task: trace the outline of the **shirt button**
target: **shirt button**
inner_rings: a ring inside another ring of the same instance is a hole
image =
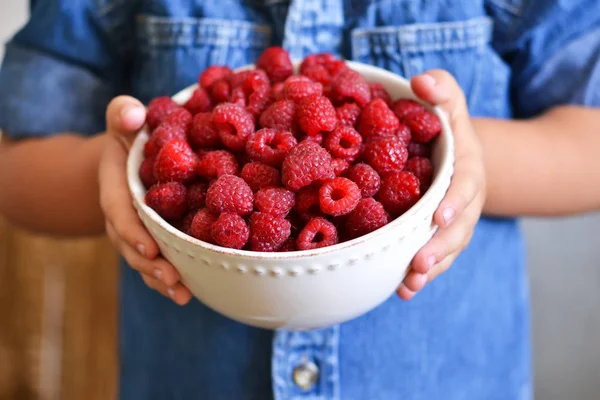
[[[293,372],[293,380],[297,386],[306,391],[312,388],[317,382],[319,378],[319,370],[317,366],[313,362],[307,361],[296,367]]]

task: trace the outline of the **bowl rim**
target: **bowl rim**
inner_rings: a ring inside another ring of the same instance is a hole
[[[155,211],[145,204],[144,198],[146,190],[139,176],[139,165],[135,166],[134,151],[142,152],[144,143],[149,139],[149,133],[146,125],[142,128],[132,144],[127,159],[127,178],[129,190],[133,200],[134,205],[138,212],[143,212],[156,224],[171,235],[199,247],[223,255],[269,260],[295,259],[329,254],[350,248],[375,239],[382,235],[388,234],[400,225],[405,224],[430,202],[435,194],[433,189],[443,183],[443,178],[447,175],[452,176],[454,167],[454,140],[452,130],[446,113],[438,106],[432,106],[417,98],[411,90],[411,98],[423,104],[440,118],[442,129],[440,136],[444,136],[447,143],[447,147],[441,156],[440,168],[426,193],[406,212],[386,225],[372,232],[354,239],[323,248],[308,250],[299,250],[288,252],[258,252],[226,248],[199,240],[182,232],[158,215]],[[388,80],[394,81],[410,89],[410,82],[406,78],[381,68],[353,61],[345,60],[347,65],[361,73],[366,72]],[[178,103],[182,104],[190,97],[192,92],[198,87],[197,83],[184,88],[171,97]],[[249,64],[234,70],[239,71],[253,68],[255,64]],[[300,61],[293,61],[294,69],[298,68]],[[447,191],[447,187],[442,190]]]

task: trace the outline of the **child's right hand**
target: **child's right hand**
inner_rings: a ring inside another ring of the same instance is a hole
[[[182,305],[188,303],[192,296],[190,291],[180,281],[180,275],[174,267],[159,255],[159,248],[139,219],[133,205],[127,182],[126,167],[127,156],[130,146],[145,120],[146,110],[138,100],[127,96],[121,96],[112,100],[106,111],[107,136],[106,145],[100,161],[99,170],[100,203],[105,216],[107,234],[114,245],[132,267],[139,272],[147,286],[170,298],[176,303]]]

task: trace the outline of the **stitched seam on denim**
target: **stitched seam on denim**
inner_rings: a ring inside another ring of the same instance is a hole
[[[491,4],[503,10],[508,12],[514,16],[518,17],[522,15],[523,5],[523,1],[520,2],[518,6],[513,5],[506,1],[498,0],[488,0],[490,4]]]

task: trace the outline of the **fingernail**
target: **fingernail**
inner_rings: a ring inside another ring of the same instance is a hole
[[[455,212],[453,208],[449,207],[445,209],[444,208],[443,214],[444,222],[447,224],[451,223],[454,218]]]
[[[168,294],[171,299],[174,299],[175,295],[175,290],[172,288],[168,288],[167,291]]]
[[[120,115],[121,119],[127,118],[132,123],[136,124],[140,124],[144,121],[145,117],[145,110],[140,106],[133,104],[131,104],[124,107],[121,111]]]
[[[427,85],[431,86],[435,86],[436,84],[436,80],[433,76],[426,73],[422,74],[422,79]]]
[[[162,280],[162,271],[159,269],[155,269],[153,272],[153,274],[158,280]]]
[[[428,269],[430,269],[434,266],[436,261],[436,257],[434,255],[430,255],[427,259],[427,265]]]
[[[143,244],[139,243],[136,246],[137,251],[141,254],[141,255],[146,256],[145,246]]]

